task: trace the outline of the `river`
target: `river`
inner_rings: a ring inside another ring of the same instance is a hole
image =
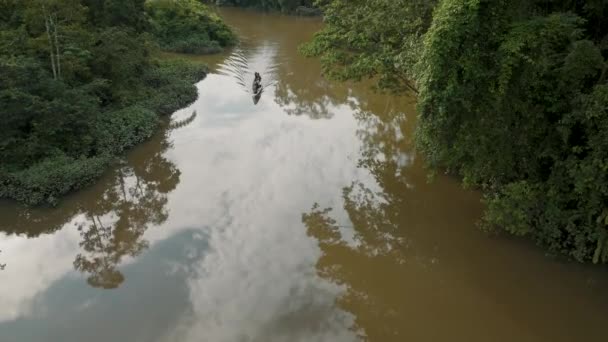
[[[339,84],[321,78],[319,61],[300,56],[296,48],[322,26],[320,20],[226,9],[220,13],[238,32],[242,41],[239,47],[221,55],[189,58],[209,64],[212,72],[198,84],[199,100],[176,113],[151,140],[135,148],[97,183],[64,199],[57,208],[29,209],[11,202],[0,202],[0,278],[0,342],[202,341],[219,342],[390,341],[548,341],[606,341],[608,318],[608,276],[606,268],[580,265],[549,256],[526,240],[484,234],[476,226],[482,211],[479,192],[462,189],[457,180],[440,174],[430,183],[420,157],[413,151],[412,136],[416,118],[414,98],[375,94],[367,84]],[[255,70],[261,73],[264,89],[257,101],[252,95],[251,84]]]

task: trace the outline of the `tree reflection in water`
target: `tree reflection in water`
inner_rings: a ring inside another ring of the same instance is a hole
[[[343,209],[348,223],[338,222],[342,209],[322,208],[316,203],[309,212],[302,215],[302,221],[309,235],[317,240],[322,253],[317,265],[319,275],[334,282],[345,286],[347,291],[339,300],[339,305],[356,316],[355,331],[365,331],[364,339],[386,341],[401,341],[406,335],[394,329],[407,321],[407,308],[412,306],[404,297],[408,287],[412,288],[432,279],[435,275],[430,271],[439,260],[434,252],[437,248],[436,241],[421,232],[437,222],[429,219],[425,206],[430,197],[425,174],[416,162],[408,132],[412,130],[405,113],[391,110],[408,106],[397,106],[387,95],[385,103],[362,103],[356,117],[359,122],[358,137],[362,144],[358,165],[368,170],[375,182],[353,181],[342,193]],[[421,282],[408,282],[401,277],[405,275],[426,279]],[[376,108],[377,115],[368,109]],[[352,241],[348,240],[348,235],[353,235]],[[384,112],[377,108],[385,108]]]
[[[339,207],[329,210],[317,204],[301,217],[309,236],[318,241],[321,253],[316,265],[318,274],[324,278],[344,286],[346,290],[338,300],[337,305],[355,317],[353,330],[364,332],[363,340],[389,342],[393,341],[490,340],[507,340],[517,328],[521,340],[569,340],[572,336],[590,333],[584,328],[573,330],[555,329],[556,325],[572,327],[572,312],[585,312],[605,302],[597,297],[599,287],[591,286],[591,270],[547,260],[534,249],[512,239],[489,238],[475,228],[475,222],[482,214],[479,193],[461,190],[458,180],[440,176],[429,184],[426,172],[412,150],[411,136],[413,121],[401,113],[392,112],[389,108],[408,108],[402,105],[375,103],[362,103],[356,116],[360,129],[357,133],[361,143],[358,165],[372,175],[356,179],[344,189]],[[531,326],[526,324],[544,315],[552,318],[545,323]],[[470,323],[484,321],[484,329],[471,329]],[[587,316],[580,327],[595,326]],[[555,312],[556,302],[569,309]],[[547,283],[560,283],[560,286],[546,287]],[[439,321],[443,329],[435,329]]]
[[[399,236],[398,227],[384,207],[387,203],[379,203],[375,193],[360,183],[354,183],[343,191],[344,208],[352,225],[342,227],[332,216],[332,208],[322,208],[315,204],[309,213],[303,214],[302,219],[309,235],[317,240],[322,253],[317,263],[317,271],[320,276],[333,282],[345,286],[346,291],[338,300],[338,305],[355,316],[355,325],[351,330],[362,332],[361,340],[396,341],[392,327],[398,326],[399,313],[402,303],[384,301],[391,296],[392,284],[388,283],[387,273],[403,272],[400,266],[408,261],[403,250],[409,248],[408,241],[404,236]],[[354,241],[350,242],[344,238],[343,232],[350,228],[354,230]]]
[[[164,153],[170,146],[166,136],[166,132],[162,132],[129,156],[128,160],[122,162],[106,177],[94,187],[73,195],[57,208],[21,208],[17,214],[11,215],[12,220],[0,225],[0,229],[10,234],[20,234],[27,227],[26,235],[33,238],[43,234],[50,234],[60,229],[70,229],[67,222],[75,222],[81,237],[80,243],[81,251],[75,258],[74,263],[75,269],[87,274],[87,281],[91,286],[108,289],[116,288],[124,282],[125,276],[117,269],[125,257],[136,257],[149,246],[143,238],[145,231],[151,226],[163,224],[168,218],[167,195],[176,188],[180,178],[180,172],[175,165],[165,158]]]
[[[278,72],[279,77],[275,85],[274,100],[283,110],[286,114],[296,116],[305,115],[313,119],[328,119],[333,116],[332,109],[338,105],[346,102],[349,95],[350,89],[345,84],[333,83],[319,77],[317,73],[313,71],[296,73],[290,71],[289,60],[286,63],[279,65]]]
[[[179,181],[180,171],[164,157],[164,152],[170,146],[166,139],[161,139],[158,148],[153,148],[154,154],[144,160],[135,162],[131,165],[124,165],[116,170],[113,186],[108,187],[96,205],[85,213],[87,218],[78,228],[82,237],[81,246],[84,252],[78,255],[74,262],[75,268],[90,275],[87,280],[92,287],[117,288],[124,280],[124,276],[116,269],[123,257],[129,256],[134,257],[141,253],[149,244],[141,238],[149,226],[162,224],[168,219],[167,202],[167,194],[176,188]]]
[[[299,88],[295,85],[281,78],[275,85],[275,102],[282,107],[285,113],[297,116],[306,115],[313,119],[328,119],[332,117],[331,107],[337,103],[331,99],[331,97],[324,95],[318,97],[310,95],[310,88]]]

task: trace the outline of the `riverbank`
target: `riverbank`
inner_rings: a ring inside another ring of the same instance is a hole
[[[38,3],[9,0],[0,3],[0,108],[4,108],[0,115],[0,198],[12,199],[31,205],[56,204],[60,196],[90,184],[99,177],[110,164],[127,149],[149,138],[157,128],[160,115],[166,115],[194,101],[198,95],[194,84],[205,76],[207,67],[182,61],[160,58],[161,51],[175,51],[193,53],[214,52],[236,44],[236,36],[211,9],[195,0],[174,1],[160,0],[135,1],[131,6],[119,6],[113,2],[96,3],[84,0],[54,3],[47,6]]]
[[[206,76],[206,66],[177,59],[158,59],[142,76],[143,81],[142,86],[132,90],[130,105],[102,112],[94,117],[96,148],[92,154],[78,158],[62,155],[46,158],[25,169],[10,171],[4,170],[0,171],[0,198],[10,198],[30,205],[47,204],[56,204],[60,196],[89,185],[101,176],[106,169],[126,150],[148,139],[155,131],[158,125],[160,116],[167,115],[195,101],[197,97],[195,84]]]

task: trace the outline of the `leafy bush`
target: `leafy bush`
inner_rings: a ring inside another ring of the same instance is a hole
[[[192,63],[176,60],[164,60],[158,62],[156,67],[149,70],[149,72],[145,73],[143,79],[149,90],[145,97],[140,99],[140,103],[146,107],[161,115],[171,114],[175,111],[188,105],[196,99],[198,95],[197,89],[193,84],[204,78],[207,71],[206,67]]]
[[[30,205],[44,203],[55,204],[60,196],[90,184],[100,176],[109,164],[111,159],[109,155],[104,155],[93,157],[76,159],[63,155],[55,157],[50,157],[24,170],[8,174],[0,172],[0,198],[12,198]]]
[[[139,105],[135,105],[118,110],[102,113],[97,121],[97,126],[95,130],[97,135],[96,148],[105,153],[118,154],[131,147],[147,139],[153,134],[158,123],[158,117],[156,113],[149,109]]]

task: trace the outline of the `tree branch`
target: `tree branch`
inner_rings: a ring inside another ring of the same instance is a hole
[[[57,73],[58,77],[61,78],[61,71],[60,52],[57,27],[58,26],[56,22],[56,16],[54,21],[51,16],[51,23],[53,27],[54,33],[55,45],[56,53]]]
[[[51,61],[52,70],[54,79],[57,79],[57,72],[55,64],[55,60],[53,50],[53,43],[51,35],[50,24],[50,20],[45,7],[46,6],[42,5],[43,13],[45,24],[46,31],[49,44],[50,57]]]

